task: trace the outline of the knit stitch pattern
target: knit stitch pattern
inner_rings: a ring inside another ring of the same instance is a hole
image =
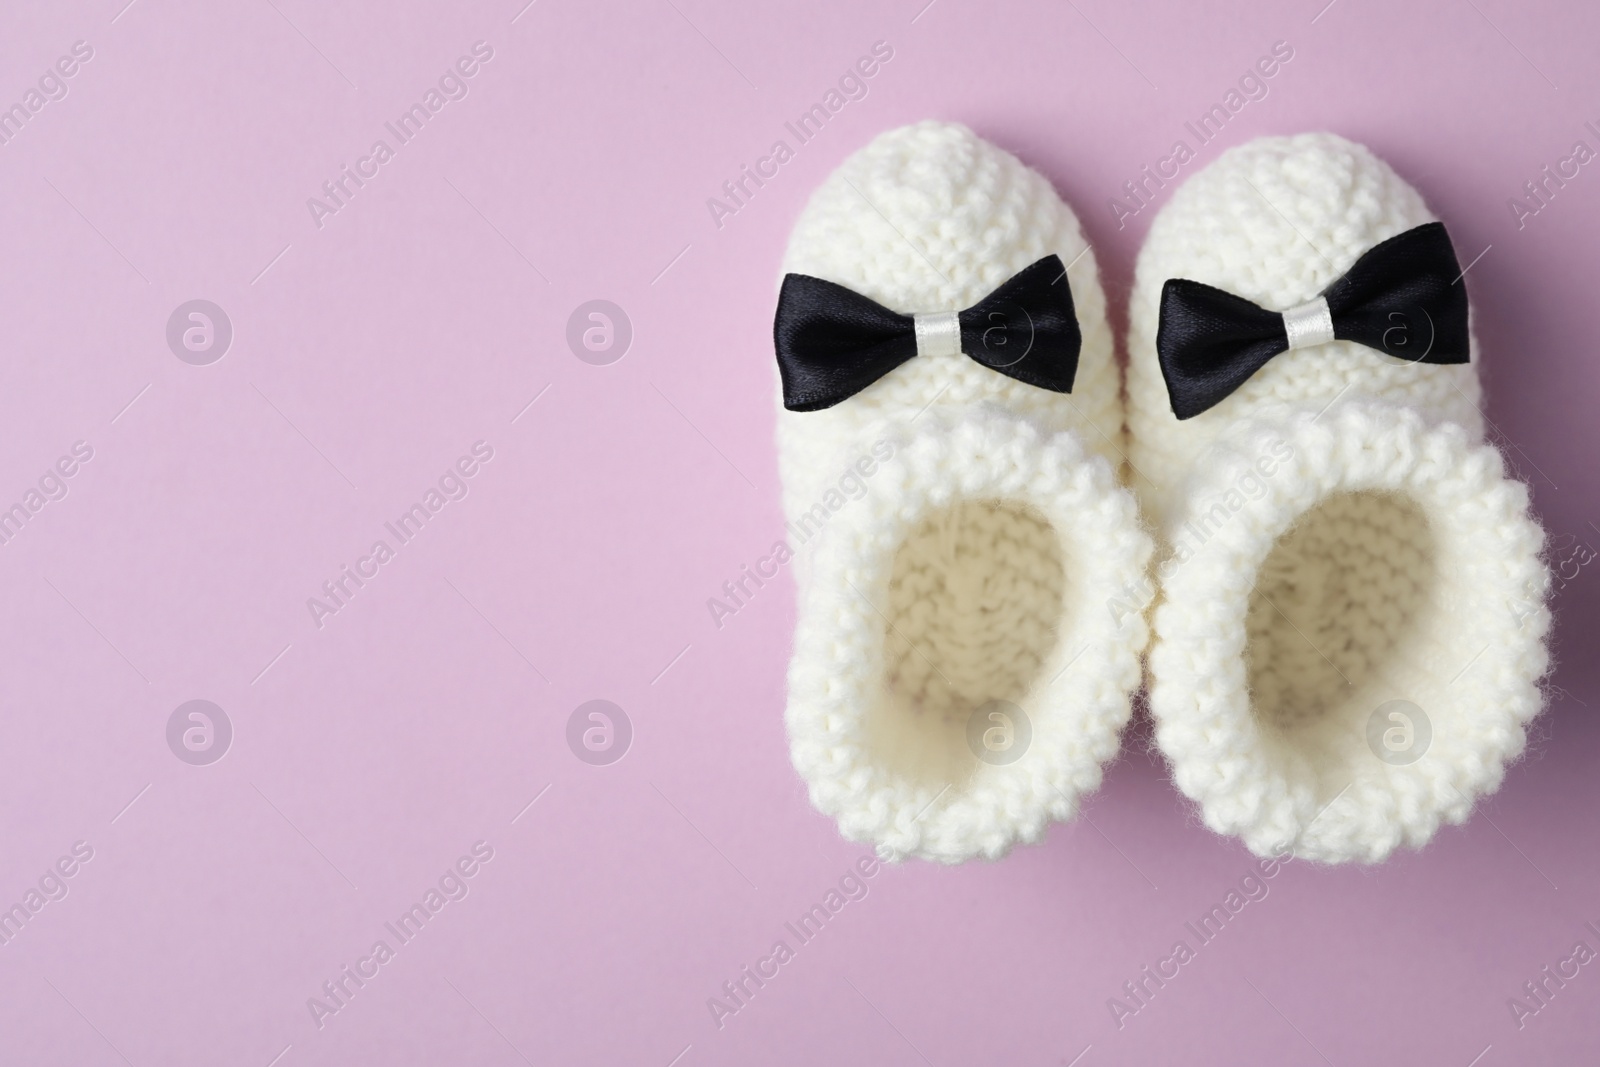
[[[1083,340],[1072,394],[1056,394],[1002,375],[961,354],[915,357],[843,404],[817,412],[792,413],[779,409],[779,456],[787,515],[807,509],[855,456],[833,453],[839,444],[860,440],[862,425],[886,417],[908,422],[930,407],[963,409],[982,401],[995,402],[1049,430],[1074,429],[1091,451],[1121,463],[1123,415],[1113,341],[1095,258],[1074,215],[1044,177],[960,125],[928,121],[886,132],[846,160],[814,193],[793,230],[782,273],[800,273],[834,282],[899,312],[960,311],[976,303],[1021,270],[1053,252],[1065,263]]]
[[[1496,790],[1542,704],[1549,579],[1526,487],[1508,477],[1499,451],[1484,443],[1476,363],[1452,366],[1411,363],[1344,341],[1278,355],[1227,400],[1183,423],[1170,410],[1155,351],[1160,290],[1167,277],[1192,278],[1278,310],[1312,298],[1375,244],[1433,218],[1416,192],[1366,149],[1329,134],[1259,139],[1231,150],[1180,188],[1155,221],[1139,262],[1130,311],[1129,411],[1136,482],[1166,541],[1149,667],[1157,738],[1181,791],[1199,803],[1205,823],[1263,855],[1282,850],[1324,862],[1379,862],[1398,846],[1421,847],[1444,821],[1462,823],[1477,798]]]
[[[779,412],[777,433],[786,512],[797,520],[810,513],[860,458],[876,454],[864,495],[843,502],[797,550],[798,615],[786,718],[794,762],[817,809],[836,819],[845,838],[873,843],[887,860],[915,856],[947,862],[999,857],[1017,843],[1037,841],[1050,821],[1071,818],[1118,748],[1148,631],[1141,608],[1115,616],[1106,605],[1147,570],[1152,545],[1109,457],[1120,457],[1122,415],[1103,292],[1077,220],[1041,176],[960,126],[928,122],[886,133],[845,162],[815,193],[794,231],[783,269],[836,282],[902,313],[965,309],[1029,264],[1053,252],[1065,262],[1084,340],[1073,394],[1058,394],[1017,382],[961,355],[915,357],[857,395],[823,412]],[[1025,717],[1017,758],[995,761],[973,746],[971,724],[995,706]]]

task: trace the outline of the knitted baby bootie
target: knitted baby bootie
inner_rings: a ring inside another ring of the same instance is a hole
[[[886,859],[916,856],[948,862],[1001,855],[1016,843],[1036,841],[1049,821],[1071,818],[1117,748],[1146,637],[1142,599],[1117,601],[1144,573],[1152,549],[1130,494],[1116,483],[1123,420],[1111,337],[1095,263],[1075,217],[1041,176],[960,126],[929,122],[885,133],[845,162],[815,193],[791,236],[775,327],[782,401],[776,434],[799,598],[786,718],[793,759],[814,804],[852,840],[872,842]]]
[[[1257,855],[1283,850],[1324,862],[1380,861],[1399,845],[1422,846],[1443,821],[1464,822],[1476,798],[1496,791],[1541,704],[1548,579],[1526,487],[1508,478],[1499,452],[1485,442],[1464,279],[1446,232],[1413,189],[1366,149],[1328,133],[1258,140],[1233,149],[1185,183],[1155,220],[1139,259],[1130,312],[1129,417],[1135,483],[1166,541],[1149,666],[1157,738],[1181,790],[1198,803],[1211,829],[1240,836]]]

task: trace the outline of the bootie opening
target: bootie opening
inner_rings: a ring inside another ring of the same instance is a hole
[[[1248,682],[1254,716],[1267,744],[1277,751],[1281,772],[1298,762],[1348,782],[1356,773],[1349,760],[1372,756],[1350,740],[1364,737],[1370,716],[1380,702],[1412,698],[1424,680],[1412,677],[1419,658],[1429,655],[1429,630],[1437,627],[1438,547],[1426,514],[1419,502],[1402,493],[1365,491],[1334,494],[1307,511],[1274,545],[1256,577],[1246,616]],[[1413,748],[1420,743],[1415,721],[1387,734],[1385,753],[1401,759],[1407,735]]]
[[[1004,855],[1014,844],[1037,840],[1049,822],[1073,817],[1081,796],[1096,788],[1130,712],[1129,695],[1139,681],[1151,541],[1138,524],[1136,506],[1102,458],[1089,456],[1070,432],[1042,436],[1035,424],[996,409],[925,413],[873,478],[872,491],[835,515],[804,558],[787,719],[794,760],[818,809],[836,818],[846,838],[873,842],[886,859],[916,856],[947,862]]]
[[[869,712],[866,725],[873,758],[889,771],[919,783],[956,788],[986,767],[1013,762],[1031,740],[1032,693],[1065,628],[1064,576],[1066,568],[1060,537],[1045,518],[1024,505],[996,500],[967,500],[934,512],[919,524],[896,552],[885,611],[884,695]]]
[[[1288,849],[1311,860],[1377,862],[1401,845],[1421,847],[1444,821],[1461,822],[1477,797],[1494,791],[1525,742],[1525,723],[1540,709],[1548,578],[1540,559],[1542,532],[1529,516],[1527,488],[1506,476],[1500,455],[1454,424],[1428,424],[1413,410],[1356,400],[1322,410],[1278,408],[1234,427],[1197,461],[1185,508],[1168,529],[1175,554],[1162,564],[1163,602],[1155,614],[1160,640],[1151,656],[1151,702],[1159,739],[1181,791],[1199,802],[1208,826],[1240,837],[1260,856]]]

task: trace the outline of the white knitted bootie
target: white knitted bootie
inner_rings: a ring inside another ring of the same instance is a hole
[[[1499,451],[1484,443],[1475,343],[1467,326],[1464,282],[1442,231],[1416,191],[1364,148],[1327,133],[1257,140],[1230,150],[1183,185],[1155,220],[1139,259],[1130,312],[1129,419],[1135,484],[1165,540],[1149,670],[1157,738],[1181,791],[1199,803],[1207,826],[1240,837],[1257,855],[1282,850],[1325,862],[1382,860],[1398,845],[1422,846],[1443,821],[1464,822],[1476,798],[1496,790],[1542,703],[1548,580],[1525,486],[1507,478]],[[1277,353],[1255,370],[1222,364],[1262,337],[1261,309],[1269,310]]]
[[[886,859],[912,855],[948,862],[1002,855],[1018,841],[1035,841],[1049,821],[1073,817],[1081,795],[1096,788],[1130,712],[1146,631],[1141,602],[1114,619],[1107,601],[1145,572],[1152,549],[1131,495],[1117,484],[1123,417],[1103,292],[1077,220],[1043,177],[960,126],[928,122],[886,133],[850,158],[815,193],[791,236],[777,330],[787,406],[777,415],[779,458],[799,595],[786,718],[794,762],[817,809],[836,819],[846,838],[874,843]],[[788,303],[796,283],[793,274],[835,303],[833,326],[860,327],[862,298],[916,319],[914,344],[901,335],[899,363],[843,400],[816,399],[838,377],[824,367],[803,383],[783,361],[786,344],[798,360],[829,355],[836,345]],[[1020,275],[1058,284],[1064,265],[1076,314],[1077,364],[1070,394],[1033,383],[1051,377],[1032,339],[1046,327],[1037,307],[985,312],[981,334],[949,313],[971,308]],[[1061,263],[1026,275],[1052,253]]]

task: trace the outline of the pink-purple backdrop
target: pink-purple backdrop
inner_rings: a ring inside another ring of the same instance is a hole
[[[1600,10],[1560,0],[998,4],[956,0],[754,5],[717,0],[509,1],[393,5],[285,0],[98,0],[8,7],[0,17],[0,107],[18,103],[0,145],[0,509],[21,503],[28,520],[0,549],[4,772],[0,776],[0,907],[24,906],[0,952],[0,1063],[77,1065],[668,1064],[1515,1064],[1592,1062],[1600,1052],[1600,964],[1589,964],[1520,1021],[1507,1004],[1600,928],[1599,702],[1600,564],[1580,566],[1600,544],[1595,275],[1600,258],[1600,167],[1580,166],[1534,215],[1507,203],[1581,141],[1600,149]],[[1118,223],[1108,202],[1280,40],[1294,55],[1189,168],[1254,135],[1327,128],[1370,144],[1419,187],[1450,226],[1469,272],[1498,438],[1534,495],[1563,567],[1550,704],[1528,756],[1470,823],[1376,869],[1289,867],[1120,1029],[1107,1005],[1251,868],[1241,846],[1207,832],[1164,775],[1142,714],[1085,817],[995,865],[879,869],[817,939],[800,946],[784,930],[864,856],[810,808],[789,762],[781,719],[794,593],[785,576],[716,629],[705,602],[782,535],[774,454],[770,321],[780,250],[804,199],[826,173],[880,130],[931,116],[962,121],[1045,172],[1086,221],[1120,325],[1135,255],[1155,206]],[[855,99],[719,227],[706,202],[759,157],[878,40],[894,53]],[[621,761],[586,764],[567,740],[574,709],[597,698],[624,709],[633,737]],[[624,310],[632,344],[593,353],[566,340],[573,311],[596,299]],[[719,1028],[706,1004],[786,936],[794,957]],[[439,510],[407,544],[385,528],[443,480]],[[350,566],[370,577],[316,621],[306,602]],[[386,927],[443,882],[438,911],[404,944]],[[387,128],[433,87],[437,109],[405,144]],[[190,300],[213,301],[233,330],[221,360],[222,318],[168,320]],[[189,700],[213,701],[233,730],[225,756],[222,719],[171,718]]]

